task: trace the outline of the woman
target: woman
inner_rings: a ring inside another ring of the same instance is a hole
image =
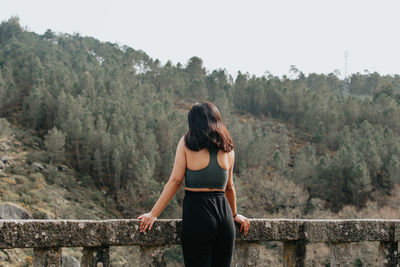
[[[251,224],[247,218],[237,213],[236,208],[236,195],[233,182],[234,146],[228,131],[222,122],[221,116],[216,106],[208,101],[202,101],[193,105],[188,115],[189,130],[179,141],[172,173],[161,195],[151,211],[139,216],[141,233],[151,229],[154,222],[180,187],[185,176],[185,196],[183,202],[182,233],[182,247],[185,266],[199,266],[203,267],[210,266],[230,266],[234,247],[235,235],[234,221],[241,225],[240,230],[246,235]]]

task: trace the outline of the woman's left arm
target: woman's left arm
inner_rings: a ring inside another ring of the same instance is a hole
[[[173,169],[171,175],[160,196],[158,200],[150,212],[140,215],[137,219],[141,220],[140,227],[140,232],[144,232],[148,229],[150,231],[155,220],[161,213],[175,194],[179,189],[182,183],[184,177],[186,166],[186,157],[185,150],[184,137],[182,137],[179,142],[177,146],[176,154]]]

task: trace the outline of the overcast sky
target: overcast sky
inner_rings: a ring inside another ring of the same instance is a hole
[[[92,36],[102,41],[110,41],[145,51],[150,57],[160,59],[163,64],[169,59],[174,63],[186,64],[190,57],[197,56],[203,59],[204,65],[208,70],[224,68],[235,77],[238,70],[259,76],[268,71],[275,75],[288,74],[290,65],[294,65],[306,74],[311,72],[329,73],[336,69],[344,74],[344,52],[348,50],[348,73],[362,72],[366,69],[384,74],[400,74],[400,39],[399,35],[400,17],[400,0],[336,0],[332,1],[318,0],[249,0],[245,1],[227,0],[156,0],[115,0],[111,1],[97,0],[70,0],[66,1],[50,0],[2,0],[0,10],[1,22],[13,15],[19,16],[21,25],[27,27],[31,31],[41,34],[48,28],[56,32],[75,33]]]

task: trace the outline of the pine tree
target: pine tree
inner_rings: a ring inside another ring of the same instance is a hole
[[[45,137],[45,146],[50,155],[51,163],[54,161],[57,161],[63,158],[63,154],[65,150],[65,134],[61,131],[54,127],[48,133]]]

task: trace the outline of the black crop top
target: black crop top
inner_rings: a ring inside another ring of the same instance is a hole
[[[221,189],[225,189],[228,179],[229,170],[226,170],[220,167],[217,161],[218,148],[213,148],[215,149],[210,148],[209,151],[210,155],[210,159],[208,164],[205,168],[198,170],[191,170],[186,167],[185,176],[185,186],[191,188],[208,188]]]

